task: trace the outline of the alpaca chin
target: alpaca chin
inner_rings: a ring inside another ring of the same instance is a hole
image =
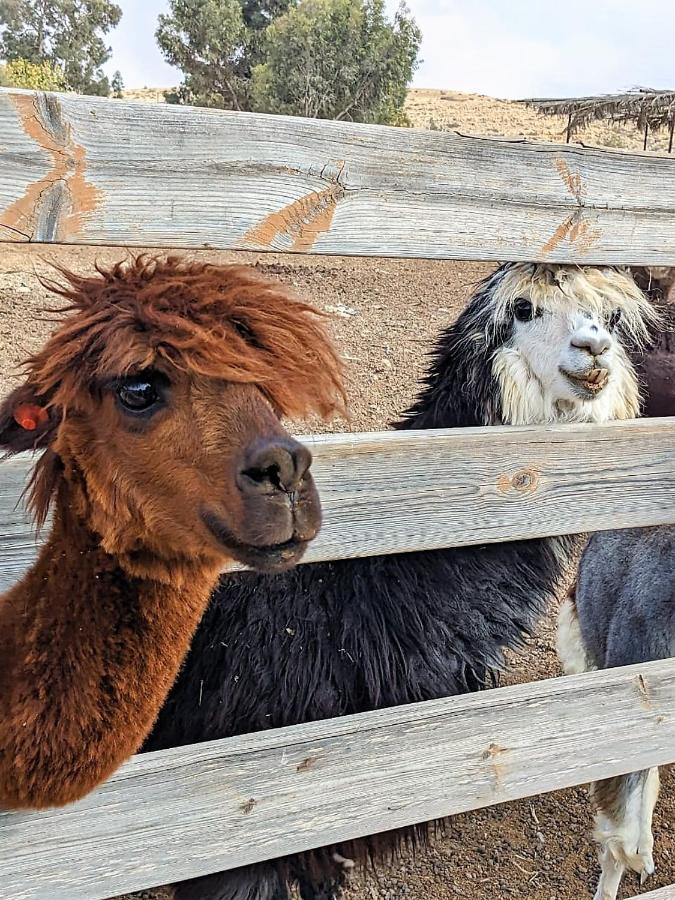
[[[556,423],[601,423],[617,419],[628,419],[638,417],[640,400],[636,376],[626,357],[622,358],[609,382],[597,399],[577,402],[555,399],[535,376],[520,353],[512,348],[502,347],[493,356],[492,371],[499,389],[503,423],[510,425],[530,425]]]

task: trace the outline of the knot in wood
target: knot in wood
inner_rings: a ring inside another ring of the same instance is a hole
[[[498,487],[501,492],[507,492],[512,489],[520,493],[529,493],[533,492],[537,489],[539,480],[539,474],[532,468],[526,467],[516,471],[511,477],[507,474],[500,476],[498,480]]]
[[[516,490],[522,492],[529,492],[536,489],[538,481],[538,475],[533,469],[525,468],[515,473],[512,479],[512,487]]]

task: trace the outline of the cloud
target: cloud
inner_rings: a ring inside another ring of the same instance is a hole
[[[460,0],[410,0],[409,6],[423,32],[422,57],[424,61],[415,78],[415,86],[444,88],[510,98],[529,96],[564,96],[613,92],[639,84],[660,87],[675,86],[675,68],[672,64],[672,36],[675,23],[675,7],[670,0],[643,0],[638,10],[633,0],[567,0],[566,4],[554,5],[532,0]],[[390,0],[390,9],[396,8],[395,0]]]

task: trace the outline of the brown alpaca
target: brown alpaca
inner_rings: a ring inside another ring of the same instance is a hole
[[[278,417],[315,411],[327,416],[342,404],[339,362],[313,310],[245,268],[208,266],[142,258],[87,278],[65,273],[67,286],[56,290],[69,301],[67,318],[28,365],[26,381],[0,405],[0,447],[10,453],[31,449],[45,450],[31,475],[31,504],[38,523],[54,505],[51,534],[31,571],[0,600],[0,808],[42,807],[75,801],[109,776],[144,741],[171,686],[223,565],[234,558],[262,571],[277,571],[296,563],[320,526],[320,504],[309,470],[311,454],[284,431]]]

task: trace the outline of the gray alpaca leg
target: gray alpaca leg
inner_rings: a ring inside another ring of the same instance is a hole
[[[623,873],[628,868],[638,873],[642,882],[654,872],[652,820],[659,789],[659,775],[657,767],[597,782],[590,788],[597,807],[594,836],[600,845],[601,876],[594,900],[615,900]]]

